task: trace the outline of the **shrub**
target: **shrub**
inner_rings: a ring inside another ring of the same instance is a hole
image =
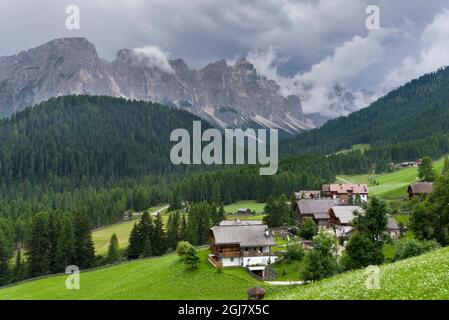
[[[193,247],[189,242],[185,241],[180,241],[177,246],[176,251],[179,256],[183,259],[187,254],[190,248]]]
[[[303,239],[310,240],[317,234],[318,229],[313,219],[311,218],[306,218],[301,225],[299,230],[299,234]]]
[[[303,259],[304,255],[304,251],[302,246],[300,242],[294,241],[292,241],[287,244],[287,249],[285,255],[286,260],[290,261],[295,260],[297,260],[298,261]]]
[[[396,261],[416,256],[420,255],[426,252],[434,250],[439,248],[440,246],[436,241],[432,240],[426,241],[422,241],[414,239],[401,239],[396,244],[396,250],[394,260]]]

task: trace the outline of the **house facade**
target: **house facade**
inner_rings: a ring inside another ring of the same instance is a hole
[[[300,225],[304,220],[306,218],[312,218],[318,226],[325,228],[329,227],[329,217],[328,212],[331,207],[337,205],[338,201],[335,199],[302,199],[298,200],[295,206],[295,213],[298,218]]]
[[[360,202],[365,203],[368,201],[368,197],[369,191],[367,184],[328,184],[322,186],[323,197],[335,199],[339,200],[339,204],[346,205],[356,202],[357,198],[360,199]]]
[[[335,233],[337,237],[348,237],[352,234],[353,230],[352,222],[355,216],[356,211],[361,214],[365,213],[364,209],[358,206],[333,206],[329,211],[329,225],[333,228]]]
[[[279,257],[271,253],[271,248],[276,244],[272,233],[262,221],[244,221],[234,220],[232,221],[223,221],[217,226],[212,227],[209,234],[210,246],[211,254],[209,259],[215,266],[230,267],[246,267],[250,270],[263,277],[265,268],[268,265],[275,262]]]

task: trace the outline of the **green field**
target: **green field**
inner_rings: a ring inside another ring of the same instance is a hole
[[[375,196],[385,200],[406,199],[407,197],[407,187],[411,184],[418,181],[418,169],[414,167],[407,168],[398,170],[391,173],[372,175],[354,175],[350,176],[346,175],[342,175],[337,178],[337,183],[343,183],[346,181],[353,183],[365,183],[369,185],[370,196]],[[434,162],[434,167],[437,172],[441,172],[444,164],[444,158]],[[375,180],[379,185],[373,185],[372,181]]]
[[[244,201],[239,201],[231,204],[224,207],[226,213],[236,213],[239,208],[248,208],[252,211],[257,213],[261,213],[264,211],[265,203],[260,203],[253,200],[246,200]]]
[[[353,151],[361,151],[363,152],[369,149],[370,147],[370,145],[368,144],[356,144],[351,147],[351,149],[345,149],[335,153],[338,154],[347,153]]]
[[[162,257],[133,261],[80,274],[80,290],[66,290],[65,285],[66,276],[55,276],[27,282],[0,290],[0,300],[11,299],[159,299],[163,300],[180,299],[247,299],[247,289],[254,286],[261,286],[267,288],[268,296],[277,292],[283,288],[263,284],[251,276],[242,268],[225,268],[222,273],[218,273],[207,260],[209,249],[200,249],[201,264],[197,270],[189,270],[176,254],[170,254]]]
[[[117,236],[119,241],[119,248],[122,249],[127,248],[129,236],[134,223],[138,222],[137,217],[139,216],[137,213],[136,218],[131,220],[119,223],[99,229],[92,231],[92,238],[94,242],[95,249],[97,254],[103,254],[107,253],[109,242],[112,235],[114,232]],[[153,207],[148,209],[149,213],[154,213],[160,210],[166,206],[162,205],[161,206]]]
[[[410,299],[414,300],[439,299],[449,299],[449,258],[449,248],[444,248],[416,257],[389,264],[386,264],[380,267],[380,289],[366,289],[365,285],[368,275],[365,269],[341,274],[334,277],[303,286],[300,286],[275,295],[270,298],[291,300],[318,299],[347,300],[352,299]]]

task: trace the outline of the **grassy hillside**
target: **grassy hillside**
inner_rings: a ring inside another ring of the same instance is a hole
[[[134,224],[139,221],[135,219],[122,222],[109,226],[92,231],[92,238],[94,242],[95,250],[97,254],[106,254],[107,252],[111,236],[115,233],[117,235],[119,243],[119,248],[123,249],[127,247],[130,233]],[[165,205],[149,208],[148,211],[153,214],[162,209],[166,207]]]
[[[354,183],[365,183],[369,184],[370,192],[370,196],[374,196],[388,200],[406,198],[407,196],[407,187],[412,183],[418,181],[418,170],[415,166],[410,168],[402,169],[391,173],[374,175],[359,175],[345,176],[343,175],[338,177],[337,182],[340,183],[347,181]],[[444,164],[444,159],[440,159],[434,163],[434,167],[437,172],[441,172]],[[374,179],[379,185],[373,185]]]
[[[366,289],[365,284],[368,275],[365,270],[360,270],[352,272],[344,273],[328,279],[304,286],[294,288],[283,293],[275,294],[273,298],[278,299],[333,299],[337,300],[354,299],[449,299],[449,265],[447,262],[449,259],[449,248],[445,248],[421,256],[390,264],[386,264],[380,267],[380,289]]]
[[[188,269],[179,259],[178,255],[172,254],[161,257],[135,261],[97,270],[81,273],[80,290],[66,290],[65,285],[66,276],[56,276],[27,282],[0,290],[0,300],[11,299],[168,299],[247,299],[247,289],[256,285],[266,287],[269,294],[274,294],[276,287],[267,286],[251,277],[244,269],[240,268],[225,269],[220,275],[210,264],[207,259],[210,250],[204,249],[200,251],[201,263],[199,268],[193,271]]]

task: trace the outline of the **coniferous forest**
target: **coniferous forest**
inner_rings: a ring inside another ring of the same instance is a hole
[[[226,166],[222,168],[202,165],[194,166],[173,166],[169,158],[171,144],[169,138],[171,130],[178,128],[190,129],[197,118],[189,113],[157,104],[100,96],[63,96],[14,114],[11,118],[0,120],[0,280],[2,284],[30,277],[59,272],[72,263],[86,268],[106,262],[95,257],[90,231],[95,228],[122,221],[127,211],[141,211],[161,203],[169,203],[172,210],[180,209],[183,203],[199,203],[191,208],[196,213],[184,222],[184,236],[177,236],[169,241],[173,250],[175,241],[187,239],[196,244],[205,244],[205,231],[212,222],[200,218],[219,215],[217,206],[241,200],[254,199],[261,201],[302,189],[319,189],[322,184],[334,181],[337,174],[355,174],[368,173],[376,162],[378,171],[388,171],[390,162],[420,157],[424,153],[436,157],[449,151],[449,139],[444,133],[438,133],[415,140],[387,143],[362,151],[330,153],[315,149],[315,153],[292,156],[297,150],[293,139],[281,141],[281,157],[278,173],[272,176],[260,176],[258,166]],[[145,254],[160,254],[169,248],[156,240],[141,238],[137,257]],[[329,130],[324,126],[322,135],[314,137],[328,141],[323,135]],[[176,228],[180,230],[183,222],[179,216]],[[203,122],[204,129],[210,126]],[[317,135],[313,132],[304,136]]]

